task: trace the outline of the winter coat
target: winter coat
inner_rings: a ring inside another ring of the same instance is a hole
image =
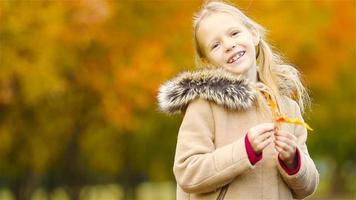
[[[314,163],[309,155],[306,144],[307,134],[305,127],[288,124],[282,124],[280,128],[297,136],[301,162],[300,170],[295,175],[288,175],[278,161],[278,156],[273,143],[263,150],[263,159],[253,165],[249,161],[244,142],[245,135],[251,127],[261,123],[272,122],[271,111],[266,116],[257,110],[256,98],[266,86],[261,83],[254,84],[239,76],[220,68],[198,70],[194,72],[184,72],[161,86],[159,91],[158,98],[160,109],[168,114],[183,112],[184,117],[179,130],[173,170],[177,185],[177,200],[195,199],[216,199],[223,185],[230,184],[224,199],[291,199],[296,198],[301,199],[310,195],[315,191],[319,181],[319,175]],[[280,111],[288,116],[302,119],[301,113],[298,104],[284,95],[279,105]],[[267,101],[263,100],[262,105],[269,109]],[[286,91],[285,88],[280,88],[281,92]]]

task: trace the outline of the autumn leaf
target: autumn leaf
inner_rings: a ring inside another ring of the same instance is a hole
[[[271,109],[272,115],[275,122],[282,123],[288,123],[297,125],[301,125],[308,129],[308,130],[313,131],[313,130],[308,124],[297,118],[290,118],[282,114],[278,111],[276,103],[272,100],[271,95],[266,92],[262,91],[263,94],[267,100]]]

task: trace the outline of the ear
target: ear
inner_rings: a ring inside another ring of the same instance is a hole
[[[253,28],[251,28],[251,32],[254,45],[255,46],[257,46],[259,44],[260,40],[260,36],[257,30]]]

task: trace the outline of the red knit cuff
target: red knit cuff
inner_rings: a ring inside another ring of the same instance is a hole
[[[255,153],[252,147],[248,138],[247,134],[246,133],[245,140],[245,146],[248,157],[251,164],[254,165],[260,160],[261,160],[263,155],[262,156],[262,152],[258,154]]]
[[[299,151],[297,147],[296,151],[296,155],[297,163],[295,167],[291,168],[288,167],[287,164],[283,163],[285,162],[283,161],[278,157],[279,162],[281,166],[286,172],[288,175],[292,175],[296,174],[299,170],[301,166],[300,152]]]

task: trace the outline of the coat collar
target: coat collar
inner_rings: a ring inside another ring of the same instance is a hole
[[[211,69],[203,69],[191,72],[184,72],[163,84],[159,89],[158,96],[158,103],[161,110],[166,113],[171,114],[184,111],[190,102],[196,99],[201,98],[222,106],[231,110],[246,110],[251,107],[256,99],[256,90],[252,88],[254,85],[240,75],[233,74],[222,68],[215,68]]]

